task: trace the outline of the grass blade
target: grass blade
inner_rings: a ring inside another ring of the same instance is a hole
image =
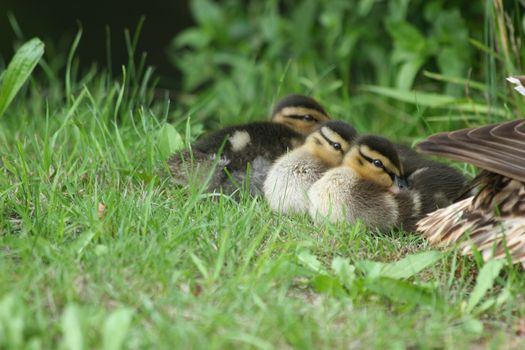
[[[362,90],[395,99],[399,101],[421,106],[433,108],[449,108],[455,110],[466,112],[486,114],[503,117],[508,116],[508,112],[504,109],[491,106],[478,102],[461,99],[450,96],[439,94],[422,92],[413,90],[408,91],[392,88],[379,86],[367,85],[362,88]]]
[[[488,290],[493,286],[496,278],[499,274],[506,262],[503,260],[491,260],[484,265],[480,271],[478,276],[476,280],[476,284],[471,294],[467,304],[466,311],[470,313],[479,303]]]
[[[360,270],[364,272],[368,279],[372,279],[384,277],[394,279],[406,279],[415,275],[426,268],[431,266],[444,257],[440,251],[427,251],[410,255],[398,261],[388,264],[366,260],[359,261],[356,265]]]
[[[368,280],[366,286],[368,290],[378,295],[384,296],[394,302],[418,305],[432,305],[439,301],[436,295],[429,289],[404,281],[385,277]]]
[[[27,80],[44,53],[44,43],[37,38],[33,38],[18,49],[8,66],[4,74],[0,87],[0,116],[1,118],[7,108],[23,85]]]
[[[70,304],[72,305],[68,305],[64,311],[62,318],[62,329],[64,337],[64,348],[71,350],[79,350],[83,349],[83,335],[80,322],[81,317],[79,314],[79,310],[76,305]]]
[[[428,251],[411,255],[410,255],[398,261],[392,263],[386,264],[381,273],[382,277],[387,277],[395,279],[406,279],[411,277],[428,267],[432,266],[443,257],[443,253],[436,251]]]
[[[121,349],[127,334],[131,321],[134,312],[130,309],[124,308],[112,312],[106,320],[104,324],[103,331],[103,350],[116,350]]]

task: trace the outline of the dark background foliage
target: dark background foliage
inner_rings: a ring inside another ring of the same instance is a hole
[[[73,66],[86,72],[94,61],[102,71],[108,68],[115,79],[120,77],[122,66],[130,63],[123,32],[128,27],[132,36],[143,15],[146,19],[135,50],[131,56],[138,62],[141,52],[147,52],[147,64],[155,66],[156,97],[175,99],[173,121],[182,123],[189,114],[194,122],[212,128],[222,125],[261,118],[276,99],[290,92],[310,94],[326,103],[333,116],[351,121],[363,130],[389,133],[409,138],[433,130],[429,121],[439,121],[439,128],[457,128],[475,120],[506,116],[504,109],[491,113],[505,86],[504,75],[521,73],[523,30],[523,5],[519,0],[474,2],[455,0],[353,0],[272,0],[266,1],[212,0],[128,2],[95,0],[87,2],[3,0],[0,6],[0,49],[5,62],[21,39],[38,36],[46,40],[46,57],[54,71],[63,72],[66,66],[66,57],[80,24],[83,30]],[[133,81],[139,82],[144,71],[131,72]],[[110,53],[106,48],[106,28],[110,28]],[[522,107],[523,103],[506,99],[502,102],[511,102]],[[23,35],[13,25],[14,17]],[[402,121],[392,127],[392,118]],[[426,92],[414,99],[415,91]]]
[[[155,66],[158,73],[165,77],[167,81],[173,83],[170,78],[177,72],[167,59],[166,48],[175,34],[193,24],[187,1],[150,0],[146,1],[101,0],[79,1],[55,0],[44,1],[36,0],[1,0],[0,5],[0,55],[6,60],[13,55],[13,44],[17,38],[8,20],[8,13],[12,13],[18,22],[21,29],[27,38],[37,36],[46,41],[47,46],[55,46],[58,51],[68,49],[72,39],[81,25],[84,34],[77,50],[84,68],[96,61],[101,65],[107,65],[106,44],[106,28],[110,29],[112,64],[113,71],[119,71],[121,65],[127,62],[127,53],[122,34],[125,28],[133,30],[143,15],[146,19],[138,46],[138,52],[147,51],[149,63]]]
[[[110,29],[112,64],[114,72],[128,59],[122,33],[125,28],[134,29],[142,15],[146,18],[138,48],[139,52],[146,51],[149,58],[148,62],[156,67],[158,73],[167,77],[175,72],[165,53],[173,37],[194,24],[193,17],[199,26],[200,34],[193,30],[177,40],[176,47],[187,46],[195,47],[207,43],[212,51],[227,48],[242,54],[268,59],[294,60],[299,63],[307,63],[323,58],[325,63],[335,64],[344,60],[346,65],[338,67],[345,81],[387,83],[390,79],[385,58],[394,49],[394,63],[402,65],[406,76],[419,66],[438,67],[451,73],[464,74],[472,58],[466,39],[471,35],[481,40],[483,24],[483,9],[480,3],[473,4],[462,1],[392,1],[386,2],[366,1],[293,1],[245,2],[226,0],[217,5],[210,1],[171,1],[153,0],[145,2],[121,1],[5,0],[0,3],[0,53],[4,58],[12,55],[16,35],[8,20],[8,13],[13,14],[26,37],[39,36],[50,44],[66,49],[79,27],[83,27],[83,37],[77,52],[84,66],[96,61],[101,65],[107,65],[106,43],[107,37],[106,29]],[[185,76],[186,86],[193,87],[206,77]]]

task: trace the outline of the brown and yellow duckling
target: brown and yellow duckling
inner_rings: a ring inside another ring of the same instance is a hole
[[[309,97],[301,95],[289,95],[278,102],[272,113],[272,121],[255,122],[242,125],[230,126],[205,136],[193,144],[190,151],[185,151],[174,155],[168,162],[174,179],[177,184],[185,185],[192,182],[207,186],[206,191],[216,191],[220,190],[226,193],[233,193],[247,181],[250,193],[259,195],[267,172],[273,161],[281,155],[301,145],[304,141],[306,136],[320,123],[330,119],[324,108],[316,101]]]
[[[525,267],[525,118],[486,126],[436,134],[419,144],[418,149],[422,152],[465,162],[483,169],[472,185],[478,188],[477,194],[432,213],[417,223],[418,230],[433,244],[445,246],[459,242],[463,254],[472,254],[473,247],[481,252],[484,259],[505,258],[508,254],[514,263],[522,263]]]
[[[278,158],[268,172],[263,188],[265,197],[273,211],[284,213],[299,213],[306,212],[308,208],[308,202],[307,193],[310,186],[322,176],[325,171],[340,164],[345,154],[350,148],[353,141],[357,136],[356,130],[350,125],[341,121],[329,121],[320,125],[317,130],[311,133],[302,146]]]
[[[395,145],[385,138],[373,135],[363,135],[356,140],[340,166],[325,173],[321,179],[311,186],[308,195],[310,203],[309,214],[316,221],[327,219],[332,222],[348,221],[353,222],[360,220],[368,227],[383,230],[395,228],[409,231],[413,230],[418,219],[425,214],[441,206],[449,204],[461,194],[465,187],[465,179],[459,172],[445,165],[424,158],[405,146]]]
[[[344,158],[341,166],[328,171],[316,182],[312,185],[308,193],[310,203],[309,212],[314,222],[327,219],[331,222],[349,221],[353,223],[360,220],[368,227],[384,230],[399,227],[410,229],[415,222],[414,217],[418,215],[419,199],[407,190],[408,186],[396,148],[390,141],[383,137],[372,135],[365,135],[358,138]]]
[[[412,149],[406,146],[396,144],[395,146],[406,177],[409,185],[408,189],[412,191],[415,196],[419,196],[421,204],[420,213],[428,213],[440,208],[447,206],[453,203],[468,190],[468,182],[464,175],[459,171],[445,164],[432,160],[426,158],[416,152]]]

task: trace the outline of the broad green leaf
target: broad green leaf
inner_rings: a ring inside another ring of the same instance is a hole
[[[308,251],[304,250],[297,255],[297,257],[300,263],[307,267],[316,272],[320,272],[324,269],[322,269],[322,265],[316,257]]]
[[[314,277],[312,281],[312,285],[316,291],[320,293],[324,293],[333,296],[342,296],[347,295],[339,279],[323,274],[319,274]]]
[[[460,77],[450,76],[445,74],[441,74],[428,71],[423,71],[423,76],[436,80],[459,85],[463,86],[467,86],[472,89],[474,89],[485,92],[488,90],[488,86],[483,83],[469,79],[465,79]]]
[[[471,312],[481,300],[489,289],[492,287],[496,278],[499,274],[506,262],[503,260],[491,260],[484,265],[480,271],[477,277],[476,282],[474,289],[471,294],[466,307],[466,312]]]
[[[205,27],[212,28],[222,22],[224,18],[223,12],[220,6],[214,2],[209,0],[195,0],[190,2],[191,10],[194,17],[198,23]]]
[[[467,68],[464,62],[467,61],[462,57],[463,53],[461,48],[451,46],[443,48],[439,53],[437,59],[438,66],[441,72],[446,75],[450,76],[454,76],[458,77],[465,76]],[[463,92],[463,87],[452,84],[447,84],[446,91],[447,94],[461,95]]]
[[[82,232],[72,245],[77,254],[82,254],[83,250],[91,243],[96,234],[94,231],[90,230],[88,231]]]
[[[500,116],[507,116],[507,112],[503,109],[492,106],[489,106],[481,103],[471,102],[450,96],[431,93],[427,93],[413,90],[407,91],[393,88],[369,85],[366,85],[361,88],[365,91],[371,92],[380,95],[389,97],[400,101],[422,106],[437,108],[448,108],[456,110],[474,113],[490,114]]]
[[[1,117],[18,92],[29,77],[31,73],[40,60],[44,52],[44,45],[37,37],[27,42],[18,49],[8,66],[3,76],[3,78],[0,84],[0,117]]]
[[[181,135],[177,131],[173,125],[169,124],[165,124],[159,132],[159,139],[158,146],[160,151],[163,158],[167,158],[176,151],[184,148],[184,142]]]
[[[454,97],[431,93],[427,93],[413,90],[409,91],[405,91],[393,88],[378,86],[366,85],[362,87],[362,89],[369,92],[388,97],[404,102],[431,107],[440,107],[453,104],[459,100]]]
[[[63,335],[63,344],[66,349],[71,350],[79,350],[83,349],[83,335],[81,327],[80,320],[79,310],[77,306],[73,304],[69,304],[65,309],[63,313],[61,323]]]
[[[24,335],[24,318],[20,306],[19,301],[14,294],[6,294],[0,302],[0,348],[8,347],[15,348],[21,348],[23,343]]]
[[[465,72],[466,68],[460,52],[458,52],[459,49],[452,47],[444,47],[440,52],[437,58],[437,62],[441,72],[445,75],[457,77],[466,76]]]
[[[381,276],[396,279],[406,279],[411,277],[423,270],[433,265],[443,257],[443,253],[436,251],[427,251],[425,252],[417,253],[406,257],[398,261],[391,263],[385,265],[381,272]]]
[[[467,332],[473,334],[482,334],[483,330],[484,327],[482,322],[476,319],[466,319],[462,324],[462,328]]]
[[[386,21],[386,27],[394,42],[395,51],[394,54],[396,63],[406,59],[422,59],[426,54],[426,39],[420,31],[414,26],[405,21]]]
[[[416,76],[420,68],[421,68],[425,61],[423,58],[417,58],[417,59],[406,61],[401,67],[399,71],[397,76],[396,87],[402,90],[409,91],[412,86]]]
[[[379,262],[372,261],[366,260],[361,260],[356,263],[356,267],[363,272],[366,276],[368,278],[372,279],[380,277],[384,264]]]
[[[422,305],[420,304],[429,305],[434,304],[440,301],[434,293],[428,289],[411,283],[406,281],[384,277],[373,279],[366,280],[366,288],[373,293],[386,297],[392,301],[417,305]]]
[[[478,313],[482,313],[490,308],[495,305],[496,301],[496,298],[489,298],[477,306],[476,311]]]
[[[331,267],[338,277],[343,284],[350,287],[355,279],[355,267],[350,264],[348,259],[343,258],[339,257],[335,257],[332,261]]]
[[[133,314],[133,310],[127,308],[123,308],[114,311],[109,315],[104,324],[103,331],[103,350],[117,350],[122,348],[127,333],[130,325]]]

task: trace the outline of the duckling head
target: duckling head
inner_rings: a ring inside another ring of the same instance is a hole
[[[310,133],[322,122],[330,120],[330,118],[325,110],[317,101],[310,97],[302,95],[288,95],[279,101],[274,108],[272,114],[272,121],[286,125],[301,134],[306,135]]]
[[[394,145],[387,139],[379,136],[371,135],[365,135],[358,138],[343,160],[342,165],[350,167],[357,175],[363,179],[374,183],[394,193],[398,193],[402,189],[409,187],[404,175],[402,165]]]
[[[357,132],[352,126],[345,122],[341,121],[329,121],[323,123],[313,132],[308,136],[302,148],[304,149],[330,167],[334,167],[340,165],[346,152],[351,148],[352,143],[357,136]]]

